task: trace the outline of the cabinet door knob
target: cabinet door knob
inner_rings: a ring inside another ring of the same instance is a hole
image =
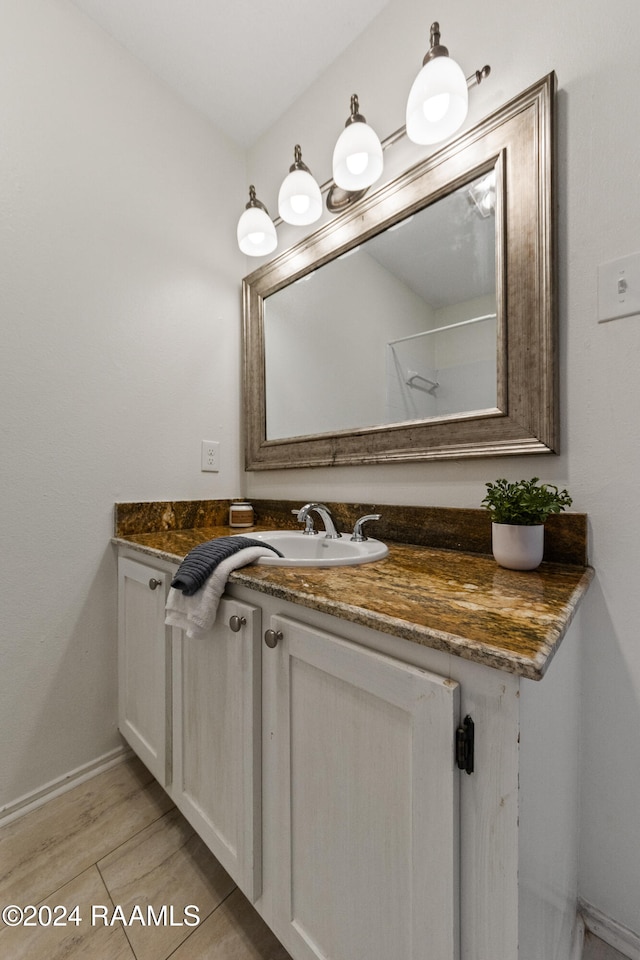
[[[232,615],[229,620],[229,626],[232,631],[238,633],[247,621],[245,617],[240,617],[236,615]]]
[[[283,634],[281,631],[277,631],[270,629],[265,632],[264,637],[265,643],[268,647],[272,648],[276,647],[278,642],[283,639]]]
[[[148,585],[151,590],[155,590],[157,587],[161,586],[163,581],[161,579],[151,578],[150,579]]]

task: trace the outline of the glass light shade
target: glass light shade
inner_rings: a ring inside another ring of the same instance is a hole
[[[359,121],[348,124],[342,132],[335,145],[333,156],[333,179],[338,187],[351,191],[366,188],[379,179],[383,170],[383,154],[381,142],[374,130],[366,122]]]
[[[436,56],[424,65],[414,81],[408,98],[406,112],[406,132],[409,139],[418,144],[432,144],[444,140],[456,131],[464,122],[468,109],[468,90],[466,78],[460,66],[448,56]]]
[[[281,185],[278,198],[278,208],[280,217],[287,223],[297,225],[305,225],[313,223],[322,215],[322,196],[319,186],[313,176],[307,171],[300,169],[295,169],[287,175]]]
[[[244,211],[239,220],[237,230],[238,245],[243,253],[250,256],[265,256],[277,248],[277,235],[275,226],[266,211],[257,206],[250,206]]]

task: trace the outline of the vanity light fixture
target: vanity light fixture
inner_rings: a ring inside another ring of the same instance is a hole
[[[265,206],[257,199],[254,185],[250,185],[249,192],[249,200],[238,222],[237,231],[238,244],[242,252],[250,256],[264,256],[274,251],[277,246],[277,235],[274,223],[271,219]]]
[[[337,186],[347,191],[357,191],[368,187],[380,178],[383,168],[383,152],[381,142],[374,130],[366,122],[365,117],[360,114],[358,98],[355,93],[351,98],[351,112],[343,130],[336,143],[333,155],[333,177]]]
[[[438,22],[433,22],[430,33],[430,48],[424,58],[423,66],[413,83],[406,106],[406,125],[393,132],[382,142],[360,112],[357,94],[351,96],[350,115],[335,145],[332,166],[333,179],[319,186],[302,159],[300,145],[294,147],[294,162],[281,185],[278,198],[278,219],[272,221],[264,204],[257,200],[254,187],[250,186],[250,198],[238,224],[238,243],[241,251],[250,256],[266,256],[277,248],[276,226],[283,222],[293,225],[309,225],[320,219],[322,212],[322,196],[326,191],[326,207],[330,213],[339,214],[360,200],[383,173],[383,151],[405,136],[419,145],[434,144],[446,139],[456,132],[464,123],[468,108],[468,89],[488,77],[492,69],[487,65],[466,79],[459,65],[449,57],[448,49],[440,44],[440,30]],[[495,196],[495,189],[493,194],[474,200],[483,215],[489,215]]]
[[[319,185],[311,174],[310,170],[302,160],[301,147],[297,144],[294,149],[294,161],[280,188],[278,199],[278,207],[279,215],[285,222],[295,225],[307,225],[313,223],[319,219],[322,213],[322,197]]]
[[[406,110],[406,134],[412,142],[423,145],[438,143],[451,135],[463,125],[468,109],[468,82],[460,66],[449,55],[448,49],[440,43],[440,28],[438,22],[433,22],[430,31],[430,48],[424,58],[422,67],[414,81],[409,94]],[[489,68],[485,67],[469,80],[478,83],[488,75]]]

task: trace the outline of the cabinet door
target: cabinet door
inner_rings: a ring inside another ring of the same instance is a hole
[[[284,617],[272,617],[271,627],[283,635],[275,649],[263,650],[263,670],[267,686],[269,671],[276,671],[271,683],[273,727],[262,735],[271,757],[265,764],[278,824],[273,868],[276,878],[274,929],[285,945],[299,960],[453,960],[459,956],[458,833],[458,777],[453,758],[459,694],[458,684]]]
[[[223,597],[214,626],[200,639],[189,638],[179,630],[174,632],[173,655],[173,730],[174,758],[172,795],[176,804],[245,894],[253,901],[259,896],[261,884],[261,811],[260,766],[261,762],[260,633],[260,609]]]
[[[132,748],[160,783],[165,787],[170,779],[168,742],[170,719],[168,705],[170,695],[168,667],[169,643],[169,632],[164,624],[166,598],[170,576],[169,572],[121,556],[118,563],[118,637],[119,729]]]

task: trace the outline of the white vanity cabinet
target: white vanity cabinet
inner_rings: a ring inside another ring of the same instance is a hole
[[[261,893],[261,742],[260,609],[254,604],[223,597],[214,627],[200,639],[188,638],[180,629],[164,627],[166,596],[177,565],[159,561],[145,562],[125,550],[118,560],[119,602],[119,729],[131,747],[170,794],[174,802],[242,890],[253,902]]]
[[[260,610],[253,605],[223,597],[220,603],[216,623],[201,639],[188,638],[182,631],[173,629],[173,778],[171,793],[177,806],[250,900],[254,902],[261,892],[261,773]]]
[[[568,960],[575,955],[578,746],[578,667],[576,642],[567,637],[543,681],[537,682],[262,594],[263,828],[263,896],[256,906],[295,960],[519,960]],[[457,768],[454,744],[456,727],[470,715],[475,727],[474,772]],[[229,594],[246,600],[259,595],[234,583]]]
[[[119,564],[120,730],[296,960],[570,960],[576,895],[578,721],[576,644],[567,636],[544,680],[535,682],[231,582],[212,630],[199,641],[164,627],[165,592],[175,566],[121,546]],[[474,771],[470,774],[456,767],[456,728],[469,715],[475,724]]]
[[[173,568],[170,564],[154,560],[152,566],[139,555],[135,559],[130,556],[120,556],[118,564],[118,720],[120,732],[157,780],[166,788],[171,778],[171,756],[169,735],[171,702],[170,691],[170,632],[164,625],[165,605]]]
[[[388,960],[393,956],[405,960],[453,960],[458,957],[458,790],[459,772],[455,767],[455,733],[459,720],[459,684],[367,649],[288,616],[271,616],[266,638],[276,646],[263,648],[265,833],[269,834],[270,851],[264,882],[272,887],[272,928],[296,960]]]

